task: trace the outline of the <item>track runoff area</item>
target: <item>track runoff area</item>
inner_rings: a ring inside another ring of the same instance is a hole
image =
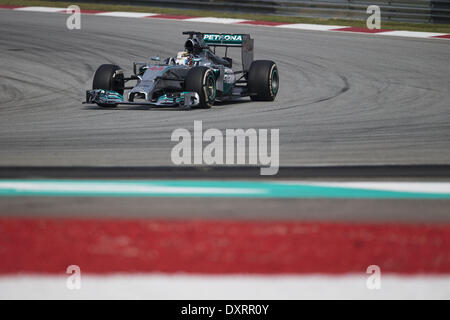
[[[3,177],[0,182],[0,298],[76,299],[87,298],[204,299],[431,299],[448,299],[450,295],[450,225],[445,211],[450,197],[450,184],[447,179],[427,179],[426,175],[418,179],[326,178],[316,179],[308,178],[267,180],[246,178],[234,179],[219,177],[213,180],[192,177],[188,179],[104,177],[99,178],[73,177],[51,177],[45,174]],[[413,36],[435,37],[434,41],[446,41],[444,35],[417,34]],[[314,210],[314,214],[304,218],[296,213]],[[406,203],[409,208],[402,213],[402,219],[395,219]],[[358,218],[370,210],[372,215],[365,220]],[[175,217],[168,214],[174,207],[179,212]],[[83,206],[84,216],[77,212]],[[340,214],[334,211],[339,206]]]

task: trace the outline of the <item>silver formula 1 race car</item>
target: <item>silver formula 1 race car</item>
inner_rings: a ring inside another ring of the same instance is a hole
[[[161,62],[160,57],[152,57],[152,63],[133,62],[134,74],[126,78],[119,66],[111,64],[101,65],[94,74],[93,89],[86,91],[86,103],[94,103],[103,107],[114,107],[118,105],[134,105],[175,106],[188,109],[192,107],[209,108],[213,106],[216,101],[232,100],[238,98],[248,96],[255,101],[274,101],[279,88],[279,76],[277,66],[273,61],[265,60],[253,60],[253,41],[248,34],[216,34],[187,31],[182,34],[189,36],[184,46],[184,51],[178,53],[176,57],[170,57]],[[232,66],[233,60],[227,56],[229,47],[237,47],[241,49],[242,70],[233,71]],[[225,47],[225,56],[221,57],[215,53],[217,47]],[[127,82],[136,81],[135,86],[129,86]],[[127,90],[127,99],[123,99],[125,90]]]

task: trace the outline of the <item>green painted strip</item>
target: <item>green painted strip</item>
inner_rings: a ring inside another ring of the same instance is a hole
[[[222,197],[245,198],[345,198],[356,199],[360,198],[385,199],[450,199],[450,192],[421,192],[378,190],[340,186],[313,185],[299,182],[294,184],[289,183],[242,181],[154,180],[0,180],[0,196],[100,196],[123,197]]]

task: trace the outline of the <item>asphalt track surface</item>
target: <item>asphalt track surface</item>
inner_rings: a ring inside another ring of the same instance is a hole
[[[448,164],[450,159],[450,42],[446,40],[409,38],[294,30],[241,25],[225,25],[153,19],[116,18],[82,15],[82,30],[67,30],[66,25],[67,14],[2,11],[0,15],[0,64],[2,72],[0,83],[0,165],[101,165],[128,166],[171,165],[170,152],[175,143],[170,141],[171,132],[178,127],[193,130],[193,120],[203,120],[203,128],[280,128],[280,165],[362,164]],[[126,107],[110,110],[82,105],[85,90],[90,88],[94,71],[102,63],[114,63],[131,73],[132,61],[148,61],[151,55],[172,56],[182,49],[185,37],[180,33],[185,30],[239,33],[250,33],[255,40],[255,59],[273,59],[278,65],[281,77],[281,87],[275,102],[249,102],[248,97],[240,103],[218,105],[209,110],[183,111],[142,107]]]
[[[156,198],[67,197],[11,197],[0,200],[0,216],[7,216],[36,218],[40,217],[89,218],[115,218],[122,219],[145,218],[169,220],[176,219],[236,220],[297,221],[326,221],[365,223],[369,222],[378,223],[382,222],[403,223],[450,223],[449,210],[449,200],[397,199],[289,199],[232,199]]]
[[[171,132],[178,127],[192,130],[194,120],[203,120],[203,128],[280,128],[280,165],[449,164],[450,157],[450,41],[434,39],[419,39],[297,30],[148,19],[117,18],[82,15],[82,30],[67,30],[65,14],[0,11],[0,63],[2,74],[0,81],[0,166],[171,166],[170,153],[174,143],[170,141]],[[131,73],[132,61],[147,61],[151,55],[171,56],[182,49],[184,38],[180,33],[185,30],[239,33],[250,33],[255,40],[255,58],[276,60],[281,76],[281,87],[275,102],[250,102],[247,98],[238,103],[220,104],[209,110],[184,111],[143,107],[107,109],[82,105],[85,90],[90,88],[95,69],[102,63],[114,63]],[[167,218],[281,219],[355,221],[448,222],[449,200],[435,200],[267,199],[261,200],[179,199],[47,198],[3,198],[0,202],[0,214],[18,216],[134,217]]]

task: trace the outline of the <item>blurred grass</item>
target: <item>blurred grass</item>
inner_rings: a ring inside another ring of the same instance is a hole
[[[120,5],[99,3],[97,4],[77,2],[48,1],[32,0],[0,0],[0,5],[32,6],[67,7],[70,5],[78,5],[81,9],[90,10],[115,11],[161,13],[179,15],[213,17],[236,18],[255,20],[260,20],[276,22],[301,23],[335,25],[358,27],[366,27],[366,22],[358,20],[336,19],[309,18],[303,17],[280,16],[267,14],[235,13],[229,12],[202,10],[178,9],[147,6]],[[434,32],[450,33],[450,25],[441,24],[408,23],[404,22],[381,22],[381,28],[384,29]]]

